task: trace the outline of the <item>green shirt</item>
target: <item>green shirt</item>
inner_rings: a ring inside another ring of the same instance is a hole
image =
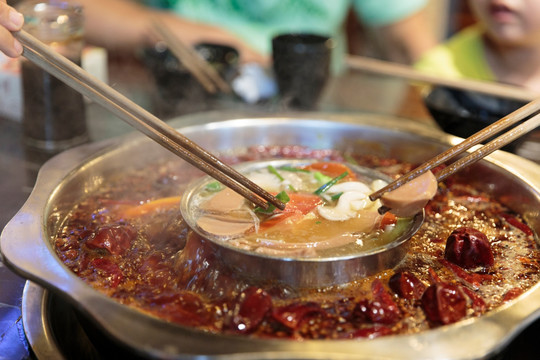
[[[417,69],[435,75],[451,78],[467,78],[486,81],[495,81],[496,79],[486,60],[482,38],[482,31],[478,26],[473,26],[460,31],[446,42],[428,51],[414,66]]]
[[[176,0],[173,8],[175,12],[189,19],[222,27],[227,29],[241,38],[255,49],[264,54],[271,54],[271,38],[280,33],[303,32],[334,36],[337,48],[344,52],[346,48],[342,28],[348,9],[352,5],[362,21],[369,26],[382,26],[407,17],[426,5],[427,0]]]

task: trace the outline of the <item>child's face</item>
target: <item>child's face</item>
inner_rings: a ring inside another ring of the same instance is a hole
[[[540,0],[469,0],[469,4],[473,13],[479,21],[485,27],[488,34],[493,41],[503,45],[525,45],[540,44]]]

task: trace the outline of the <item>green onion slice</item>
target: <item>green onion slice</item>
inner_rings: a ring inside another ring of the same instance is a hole
[[[314,172],[314,178],[320,183],[325,184],[331,181],[332,179],[332,178],[321,173],[317,171],[318,172]]]
[[[209,183],[205,186],[205,190],[209,191],[210,192],[216,192],[221,190],[222,188],[222,187],[221,183],[217,182],[218,181],[214,181]]]
[[[267,201],[268,207],[266,210],[260,207],[257,207],[253,210],[256,212],[266,214],[272,214],[276,209],[275,205],[274,205]],[[276,195],[277,199],[284,203],[288,203],[290,201],[290,197],[288,195],[285,191],[282,191]]]
[[[312,171],[305,169],[288,166],[282,166],[278,169],[285,171],[294,172],[300,172],[309,173]]]
[[[348,173],[346,170],[345,172],[334,178],[317,189],[313,194],[320,195],[324,193],[339,181],[348,175]]]
[[[268,171],[276,176],[280,181],[284,181],[285,180],[277,170],[274,166],[270,165],[267,166]]]

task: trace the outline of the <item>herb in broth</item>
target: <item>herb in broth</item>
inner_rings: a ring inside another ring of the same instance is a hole
[[[348,172],[344,172],[335,178],[330,180],[330,181],[325,184],[315,191],[314,193],[318,195],[322,194],[327,191],[327,190],[349,174]]]
[[[258,207],[254,208],[255,212],[267,214],[272,214],[276,209],[275,205],[274,205],[269,202],[267,202],[268,207],[265,209]],[[290,199],[286,192],[284,190],[275,196],[275,197],[283,203],[287,204],[290,200]]]

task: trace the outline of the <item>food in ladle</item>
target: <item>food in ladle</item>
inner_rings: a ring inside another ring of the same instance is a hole
[[[286,209],[282,211],[272,208],[268,211],[255,207],[239,195],[215,182],[210,182],[193,196],[189,209],[195,219],[197,227],[205,234],[238,248],[268,255],[296,257],[310,257],[348,255],[375,248],[387,244],[400,235],[411,222],[410,218],[396,218],[393,214],[379,215],[377,210],[381,203],[369,200],[368,195],[386,185],[385,180],[361,178],[347,165],[334,162],[317,162],[294,166],[266,166],[247,171],[245,175],[260,186],[273,193],[287,204]]]

